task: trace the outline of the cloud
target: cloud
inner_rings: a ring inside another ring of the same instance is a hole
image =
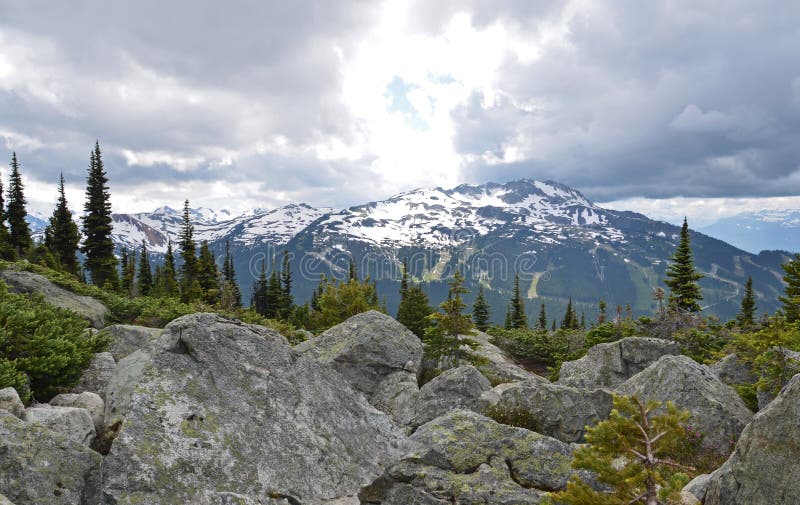
[[[557,180],[575,186],[599,202],[641,198],[753,198],[800,194],[800,59],[800,35],[795,26],[800,6],[769,0],[763,2],[617,1],[442,0],[437,2],[388,0],[379,2],[303,0],[288,2],[244,0],[223,4],[208,1],[112,3],[93,0],[62,2],[0,0],[0,158],[9,159],[12,148],[20,152],[32,207],[51,207],[50,190],[61,171],[76,191],[82,185],[90,147],[100,138],[111,179],[115,209],[130,211],[192,199],[198,204],[242,210],[302,200],[315,205],[345,206],[381,198],[410,188],[528,177]]]

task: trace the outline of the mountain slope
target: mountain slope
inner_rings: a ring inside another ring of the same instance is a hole
[[[784,250],[792,252],[800,252],[800,209],[786,209],[784,210],[766,210],[757,212],[745,213],[721,219],[715,223],[701,229],[704,233],[718,238],[750,252],[765,250]]]

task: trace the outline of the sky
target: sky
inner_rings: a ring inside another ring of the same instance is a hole
[[[490,0],[328,1],[141,1],[136,2],[0,0],[0,159],[9,160],[13,149],[19,155],[31,211],[49,213],[55,201],[58,174],[64,172],[71,206],[80,207],[90,148],[99,139],[110,179],[113,209],[120,212],[144,211],[190,199],[193,205],[236,211],[302,202],[317,206],[343,207],[381,199],[412,188],[506,181],[524,177],[566,183],[610,208],[637,210],[655,218],[676,221],[687,215],[698,226],[741,211],[800,206],[800,3],[780,1],[587,0],[583,1]],[[7,160],[0,167],[4,182],[8,177]]]

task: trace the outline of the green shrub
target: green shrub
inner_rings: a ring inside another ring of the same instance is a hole
[[[527,410],[517,407],[507,407],[496,405],[491,405],[484,408],[481,413],[485,416],[490,418],[499,423],[515,427],[522,428],[537,432],[540,428],[537,419]]]
[[[99,334],[93,335],[86,332],[87,324],[83,319],[69,311],[46,304],[39,295],[24,296],[9,293],[6,285],[0,282],[0,388],[11,386],[17,388],[23,401],[28,401],[32,395],[41,401],[46,401],[56,394],[63,392],[76,383],[91,360],[94,353],[100,352],[108,346],[108,338]]]

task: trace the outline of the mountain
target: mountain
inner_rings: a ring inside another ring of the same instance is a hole
[[[463,270],[473,291],[481,282],[494,309],[493,320],[501,322],[517,271],[528,298],[528,314],[533,317],[544,302],[550,317],[560,318],[569,299],[592,321],[599,298],[605,300],[613,313],[615,307],[630,304],[635,315],[653,312],[652,288],[662,285],[667,261],[678,243],[679,228],[633,212],[609,210],[596,205],[578,191],[557,182],[523,180],[503,184],[463,185],[450,189],[417,189],[382,200],[339,210],[317,209],[301,203],[270,210],[259,209],[237,216],[201,208],[192,212],[197,240],[208,240],[215,252],[222,255],[226,242],[230,242],[243,292],[247,293],[263,259],[268,265],[285,250],[291,252],[295,298],[305,302],[322,276],[345,279],[351,257],[362,276],[370,275],[393,313],[396,307],[402,259],[407,258],[412,278],[424,284],[434,304],[446,297],[446,280],[456,268]],[[782,291],[780,264],[788,260],[787,254],[776,252],[750,253],[704,234],[692,232],[696,264],[706,277],[702,281],[705,311],[727,318],[736,314],[747,276],[753,276],[760,311],[775,311],[778,296]],[[144,239],[153,252],[164,253],[169,238],[176,243],[182,218],[179,211],[165,207],[149,213],[114,214],[114,238],[119,247],[138,248]]]
[[[755,212],[742,213],[731,217],[723,218],[708,226],[701,228],[702,232],[720,239],[748,251],[753,252],[764,250],[783,250],[793,252],[800,252],[800,209],[785,209],[783,210],[766,210]]]

